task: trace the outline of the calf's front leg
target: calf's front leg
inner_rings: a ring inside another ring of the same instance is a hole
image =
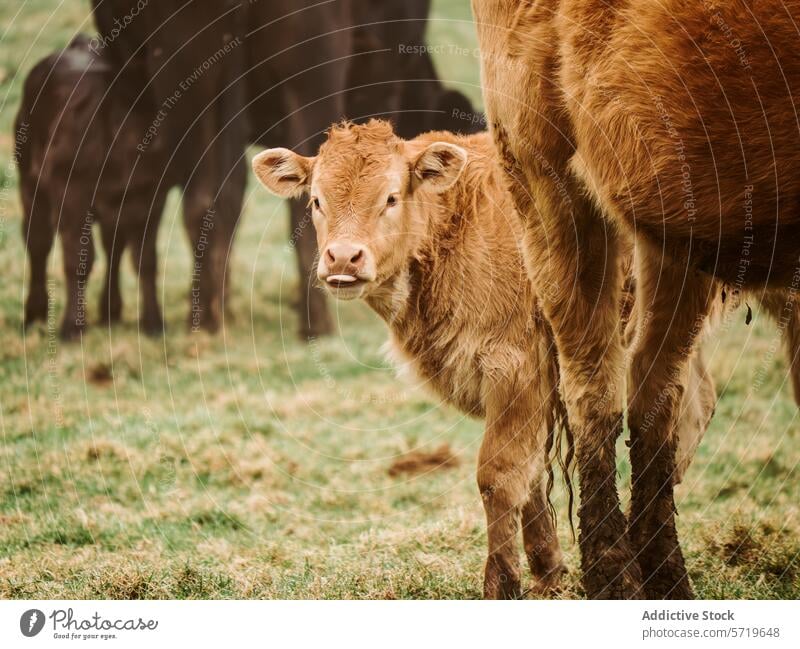
[[[542,467],[535,472],[528,500],[522,507],[522,527],[524,548],[532,574],[537,579],[536,591],[546,593],[557,587],[566,570],[563,561],[563,557],[558,540],[556,527],[547,502],[545,474]]]
[[[29,290],[25,305],[24,320],[25,328],[37,320],[47,321],[49,304],[46,284],[47,278],[47,262],[53,243],[55,230],[46,198],[41,194],[35,202],[30,188],[31,182],[23,185],[23,203],[26,215],[24,220],[23,231],[30,263]],[[26,183],[24,179],[20,182]]]
[[[534,480],[536,469],[542,467],[545,437],[543,413],[536,411],[545,405],[534,403],[534,386],[514,381],[496,383],[489,390],[486,401],[486,430],[479,454],[477,479],[487,518],[488,556],[485,568],[484,597],[488,599],[511,599],[520,597],[520,564],[517,543],[521,510],[529,500],[531,484]],[[533,544],[533,535],[539,527],[533,526],[527,532]]]

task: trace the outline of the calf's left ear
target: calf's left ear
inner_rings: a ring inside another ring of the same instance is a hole
[[[416,159],[413,165],[413,172],[420,184],[424,184],[438,192],[442,192],[449,188],[457,181],[467,162],[467,152],[459,146],[445,142],[434,142],[427,147]]]
[[[272,148],[264,151],[255,156],[252,161],[252,168],[259,181],[270,191],[278,196],[285,198],[296,198],[303,195],[309,188],[311,171],[314,159],[302,156],[288,149],[282,148]]]

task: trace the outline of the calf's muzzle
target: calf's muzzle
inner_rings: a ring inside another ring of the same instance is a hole
[[[333,285],[344,285],[354,283],[362,279],[367,254],[365,247],[351,242],[336,241],[328,245],[323,252],[323,262],[320,266],[319,278]]]

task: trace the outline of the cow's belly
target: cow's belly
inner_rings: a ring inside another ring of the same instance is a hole
[[[573,166],[608,213],[640,234],[664,243],[671,254],[692,253],[693,261],[702,269],[726,281],[749,285],[770,281],[781,282],[794,273],[800,256],[800,177],[796,162],[800,154],[800,127],[792,94],[800,91],[800,58],[789,12],[800,20],[800,1],[759,3],[755,20],[747,7],[734,2],[709,12],[704,3],[667,2],[663,3],[628,3],[624,19],[608,26],[596,41],[588,44],[584,30],[563,27],[562,79],[577,148]],[[747,52],[733,47],[720,21],[733,31]],[[578,14],[563,25],[580,23]]]

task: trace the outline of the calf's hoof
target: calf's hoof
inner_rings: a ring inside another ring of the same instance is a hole
[[[517,571],[512,568],[503,558],[490,556],[487,561],[485,569],[484,588],[484,599],[500,599],[504,600],[517,599],[521,598],[520,578]]]
[[[559,590],[563,579],[569,571],[564,564],[559,564],[543,574],[533,574],[536,580],[531,589],[532,592],[539,595],[549,595]]]
[[[48,306],[47,295],[42,296],[30,296],[26,302],[24,314],[24,327],[26,328],[38,321],[46,322],[48,315]]]

